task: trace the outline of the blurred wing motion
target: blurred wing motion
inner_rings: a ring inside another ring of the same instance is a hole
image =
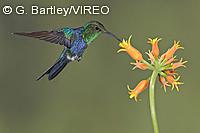
[[[55,31],[47,31],[31,32],[18,32],[13,34],[20,35],[30,37],[37,38],[41,40],[42,40],[53,43],[63,45],[69,47],[70,43],[70,37],[72,33],[70,32],[72,32],[71,29],[66,28],[64,29],[63,29]]]

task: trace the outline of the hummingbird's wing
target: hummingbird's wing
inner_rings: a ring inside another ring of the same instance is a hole
[[[41,40],[47,41],[53,43],[63,45],[67,47],[70,47],[70,38],[73,33],[73,29],[69,28],[65,28],[58,30],[46,31],[30,32],[18,32],[13,34],[15,34],[25,36],[36,38],[37,38]]]

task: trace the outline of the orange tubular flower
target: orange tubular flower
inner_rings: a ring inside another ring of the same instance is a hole
[[[168,82],[172,85],[172,91],[175,87],[176,88],[178,92],[179,90],[179,89],[178,85],[185,84],[182,82],[177,81],[180,79],[180,76],[176,79],[175,80],[173,76],[167,76],[166,78]]]
[[[135,70],[133,69],[138,68],[142,70],[147,70],[148,68],[149,67],[145,64],[138,61],[134,62],[136,63],[129,63],[136,66],[132,69]]]
[[[160,76],[159,75],[159,80],[161,84],[164,89],[165,93],[166,91],[166,87],[170,86],[164,77]]]
[[[165,70],[164,72],[165,74],[173,76],[178,75],[175,70]]]
[[[152,45],[152,49],[151,53],[153,54],[155,58],[158,58],[159,54],[159,50],[158,43],[161,39],[162,38],[156,38],[154,39],[148,38],[147,44],[148,43]]]
[[[130,98],[134,98],[136,102],[137,100],[138,95],[142,92],[147,88],[149,84],[149,80],[144,80],[140,81],[140,83],[135,87],[136,88],[132,90],[132,88],[131,90],[128,84],[127,87],[129,91],[128,93],[130,94]]]
[[[166,60],[165,65],[172,63],[175,59],[175,57],[170,58],[167,62]]]
[[[173,57],[174,53],[179,49],[183,49],[185,48],[181,47],[179,43],[180,43],[180,41],[176,42],[175,40],[174,43],[172,47],[173,48],[171,48],[165,53],[160,57],[163,58],[166,60],[168,60]]]
[[[118,53],[123,51],[128,53],[133,59],[137,61],[141,61],[143,59],[142,55],[137,49],[132,46],[131,45],[131,41],[130,43],[131,39],[131,35],[128,40],[128,41],[123,40],[119,45],[122,49],[121,49],[117,51]]]
[[[183,61],[182,57],[181,60],[179,62],[173,63],[172,64],[172,69],[175,69],[181,67],[187,67],[183,64],[187,63],[187,61]]]

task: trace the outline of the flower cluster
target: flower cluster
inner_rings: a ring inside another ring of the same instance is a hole
[[[183,49],[180,44],[180,41],[175,41],[173,42],[173,46],[160,56],[160,52],[158,44],[161,39],[159,38],[151,39],[150,37],[147,42],[147,43],[151,44],[152,48],[149,52],[146,52],[149,58],[150,62],[144,60],[142,54],[135,48],[131,45],[131,35],[127,41],[124,40],[118,45],[122,48],[118,50],[118,54],[120,52],[125,52],[129,54],[131,58],[132,58],[136,61],[130,64],[135,65],[133,69],[137,68],[143,70],[149,70],[156,71],[159,78],[159,80],[166,93],[167,87],[171,87],[173,91],[175,87],[178,92],[179,90],[179,85],[183,84],[184,83],[179,81],[180,77],[176,71],[176,69],[181,67],[185,67],[185,63],[188,61],[183,61],[182,57],[178,62],[177,60],[175,55],[174,55],[177,50],[179,49]],[[134,98],[136,102],[137,100],[138,95],[146,89],[148,88],[151,77],[149,78],[141,81],[135,88],[136,89],[130,89],[129,85],[127,85],[128,91],[129,89],[130,98]]]

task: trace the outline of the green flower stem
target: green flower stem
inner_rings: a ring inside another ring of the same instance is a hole
[[[149,91],[150,108],[152,121],[153,125],[154,133],[159,133],[159,131],[157,119],[156,115],[155,102],[155,93],[154,95],[155,91],[155,86],[156,80],[158,73],[158,71],[156,70],[154,70],[151,77]]]

